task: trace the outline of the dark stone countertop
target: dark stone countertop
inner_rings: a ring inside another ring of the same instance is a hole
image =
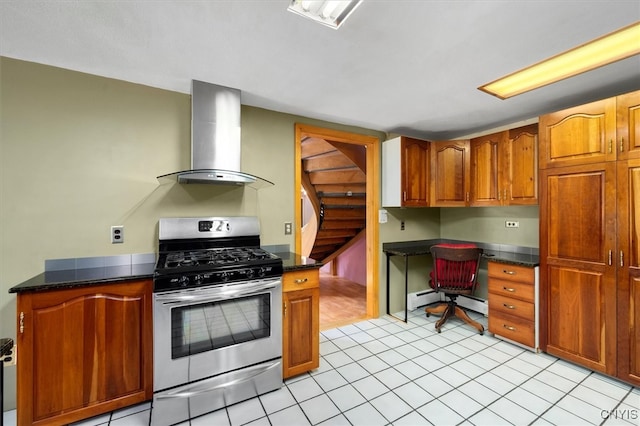
[[[10,338],[0,338],[0,357],[10,354],[13,347],[14,341]]]
[[[153,277],[155,266],[154,262],[146,264],[138,264],[80,269],[73,269],[54,271],[47,271],[9,289],[9,293],[17,293],[35,291],[43,291],[57,289],[71,288],[91,285],[95,285],[141,279],[149,279]]]
[[[146,264],[136,264],[128,265],[52,271],[47,271],[9,289],[9,293],[17,293],[71,288],[109,283],[114,283],[132,280],[153,278],[155,266],[154,262]],[[273,253],[283,260],[283,267],[285,272],[290,271],[318,268],[322,266],[320,262],[288,252]]]
[[[283,260],[283,264],[284,272],[288,272],[292,271],[308,269],[319,268],[323,266],[323,264],[310,258],[301,256],[301,255],[291,252],[274,252],[273,254],[279,257]]]
[[[540,265],[539,256],[536,249],[514,246],[476,242],[471,242],[484,249],[484,256],[488,261],[515,265],[529,267],[535,267]],[[425,255],[430,253],[430,246],[442,243],[464,243],[470,241],[466,241],[443,239],[431,239],[425,240],[383,243],[383,252],[388,255],[409,256]]]

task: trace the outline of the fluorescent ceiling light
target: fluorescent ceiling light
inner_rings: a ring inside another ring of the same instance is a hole
[[[327,0],[291,0],[288,10],[325,25],[337,29],[358,6],[362,0],[349,0],[345,1]]]
[[[565,52],[479,87],[479,89],[495,96],[501,99],[505,99],[597,68],[635,55],[640,54],[640,21],[631,25]]]

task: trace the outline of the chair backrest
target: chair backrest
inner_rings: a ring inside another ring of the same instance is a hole
[[[484,250],[472,244],[464,244],[441,244],[435,245],[430,248],[434,263],[431,287],[439,291],[463,294],[471,294],[475,289],[480,258]]]

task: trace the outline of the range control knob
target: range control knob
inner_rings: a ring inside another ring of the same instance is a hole
[[[198,274],[193,277],[193,282],[198,285],[202,283],[203,279],[203,276],[199,274]]]
[[[182,287],[184,287],[188,286],[189,282],[189,277],[185,276],[181,276],[178,281],[178,284]]]
[[[260,277],[264,277],[266,273],[266,269],[264,267],[260,267],[258,271],[258,276]]]
[[[246,278],[249,279],[253,278],[255,274],[254,270],[252,268],[248,268],[246,271]]]
[[[219,276],[222,282],[224,282],[228,281],[230,277],[228,272],[224,271],[219,274]]]

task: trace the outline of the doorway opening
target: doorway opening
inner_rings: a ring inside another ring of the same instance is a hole
[[[321,330],[352,323],[358,320],[377,317],[379,312],[378,253],[379,239],[378,235],[377,214],[379,206],[379,143],[376,137],[299,124],[295,126],[295,200],[295,238],[296,252],[305,255],[325,264],[320,273],[320,286]],[[361,278],[351,279],[340,275],[347,269],[360,271]],[[363,295],[365,299],[362,306],[358,305]]]

